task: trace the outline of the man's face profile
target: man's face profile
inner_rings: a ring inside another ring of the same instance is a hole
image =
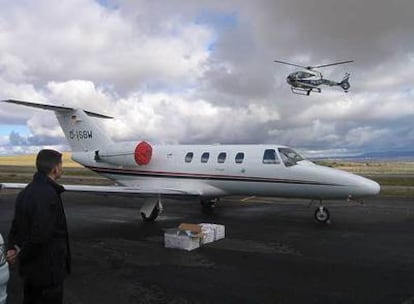
[[[63,172],[63,165],[61,161],[60,163],[53,168],[52,173],[55,179],[59,179],[62,176]]]

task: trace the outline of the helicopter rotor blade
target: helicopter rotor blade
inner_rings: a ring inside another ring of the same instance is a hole
[[[298,67],[308,69],[308,67],[304,66],[291,63],[277,60],[274,60],[274,62],[284,64]]]
[[[338,62],[334,63],[321,65],[310,67],[313,68],[317,68],[326,67],[330,66],[343,64],[352,62],[355,60],[350,60],[346,61]]]

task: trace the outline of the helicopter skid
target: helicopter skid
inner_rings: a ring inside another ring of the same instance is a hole
[[[316,87],[307,88],[295,87],[292,86],[291,89],[292,93],[300,95],[309,96],[311,92],[321,93],[321,89]]]

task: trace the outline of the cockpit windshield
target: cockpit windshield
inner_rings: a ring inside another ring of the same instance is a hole
[[[287,148],[279,148],[278,150],[281,158],[286,167],[289,167],[298,164],[296,163],[305,159],[295,151],[293,149]]]
[[[314,76],[313,74],[305,72],[297,72],[297,78],[301,79],[304,78],[309,78]]]

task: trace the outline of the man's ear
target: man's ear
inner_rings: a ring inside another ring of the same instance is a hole
[[[52,175],[56,175],[58,172],[58,167],[56,166],[54,166],[51,172]]]

